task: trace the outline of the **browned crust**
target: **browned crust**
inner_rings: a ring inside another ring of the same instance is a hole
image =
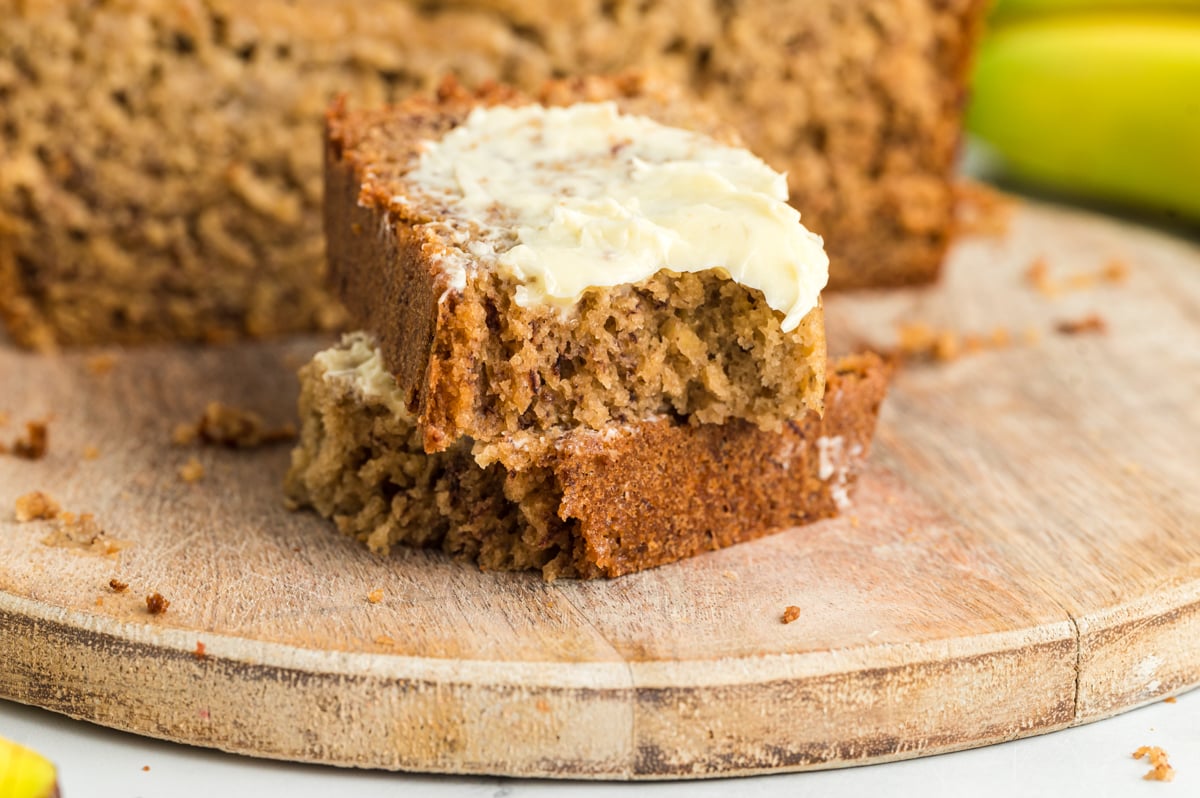
[[[890,368],[870,353],[838,361],[827,382],[825,414],[789,423],[781,433],[765,432],[745,422],[688,427],[664,422],[643,423],[615,441],[601,441],[593,434],[571,435],[559,446],[552,468],[563,493],[558,516],[576,523],[575,568],[579,575],[612,577],[650,568],[838,514],[837,490],[850,491],[870,448],[879,409],[887,390]],[[839,439],[841,454],[830,452],[825,459],[847,469],[839,487],[838,476],[822,479],[821,439]]]

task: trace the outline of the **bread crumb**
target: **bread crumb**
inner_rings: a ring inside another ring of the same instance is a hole
[[[114,355],[105,353],[91,356],[85,362],[86,367],[89,372],[95,376],[104,376],[110,373],[113,369],[116,363],[116,359]]]
[[[97,596],[94,603],[98,607],[103,606],[103,596]]]
[[[1152,767],[1142,778],[1146,780],[1161,781],[1173,781],[1175,774],[1175,769],[1169,764],[1167,752],[1158,746],[1141,746],[1132,755],[1134,759],[1147,758]]]
[[[389,646],[390,647],[395,645],[395,641],[391,637],[384,635],[380,635],[375,638],[374,642],[379,645]]]
[[[538,711],[544,713],[548,713],[551,711],[551,707],[548,701],[544,698],[540,698],[535,702],[535,706]]]
[[[950,362],[963,356],[977,354],[990,349],[1007,348],[1012,342],[1012,335],[1007,328],[997,327],[988,334],[972,333],[960,333],[948,328],[936,328],[924,322],[902,322],[897,325],[897,342],[896,353],[901,361],[910,360],[921,362]]]
[[[111,578],[108,583],[111,590],[116,593],[124,593],[128,588],[128,583],[119,580],[115,578]]]
[[[195,457],[191,457],[187,462],[178,469],[178,473],[181,480],[186,483],[191,484],[197,483],[205,477],[205,467]]]
[[[56,518],[61,510],[60,505],[49,495],[41,491],[35,491],[18,497],[15,503],[16,520],[23,523],[35,520],[47,520]]]
[[[31,421],[25,423],[25,434],[15,440],[8,446],[0,445],[0,453],[8,452],[17,457],[29,460],[39,460],[46,454],[48,447],[48,425],[46,421]]]
[[[1103,334],[1107,332],[1107,325],[1103,318],[1094,313],[1076,320],[1066,320],[1056,323],[1055,328],[1057,332],[1066,335],[1077,335],[1091,333]]]
[[[258,414],[229,406],[219,402],[210,402],[199,420],[193,424],[180,423],[173,429],[172,442],[180,446],[190,445],[198,440],[206,444],[226,446],[232,448],[252,448],[296,439],[296,430],[293,424],[285,424],[278,427],[268,427]]]
[[[1177,698],[1174,696],[1170,696],[1163,699],[1163,703],[1173,704],[1177,703]]]
[[[954,188],[956,207],[955,227],[958,232],[967,235],[1000,236],[1006,235],[1011,228],[1012,218],[1017,202],[1015,198],[985,184],[972,180],[963,179],[956,182]]]
[[[100,455],[100,451],[95,445],[87,445],[83,448],[82,455],[83,459],[89,461],[98,459]]]
[[[206,648],[205,644],[201,641],[197,641],[196,646],[192,653],[195,659],[202,660],[207,657]]]
[[[142,772],[147,772],[151,770],[150,766],[147,765],[142,767]]]
[[[781,617],[781,622],[784,624],[790,624],[799,618],[801,611],[799,607],[794,605],[790,605],[785,608]]]
[[[157,591],[145,597],[148,613],[152,615],[157,615],[166,612],[171,602],[165,598]]]
[[[1101,284],[1121,284],[1128,278],[1130,268],[1125,261],[1115,258],[1110,259],[1094,271],[1075,272],[1063,278],[1055,279],[1051,277],[1049,265],[1044,256],[1038,256],[1023,273],[1026,281],[1040,293],[1049,297],[1054,297],[1068,290],[1085,290]]]
[[[369,603],[376,604],[380,603],[384,597],[384,593],[383,589],[375,589],[366,596]]]
[[[124,547],[125,543],[108,537],[105,531],[96,520],[92,513],[75,513],[67,511],[59,511],[55,519],[57,524],[54,530],[41,541],[44,545],[56,547],[69,548],[106,556],[114,555]]]

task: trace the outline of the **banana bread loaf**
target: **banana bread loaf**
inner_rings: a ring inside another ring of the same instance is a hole
[[[121,3],[0,2],[0,311],[15,339],[30,346],[181,339],[214,340],[339,325],[343,319],[322,286],[320,115],[334,94],[345,91],[354,103],[373,106],[431,88],[448,72],[474,85],[491,77],[530,90],[550,77],[642,69],[664,74],[737,127],[750,148],[788,176],[793,199],[831,252],[833,287],[921,282],[934,277],[951,232],[952,195],[949,186],[970,46],[983,0],[632,1],[372,0],[338,3],[321,0],[131,0]]]
[[[334,521],[340,531],[383,553],[396,544],[436,547],[490,570],[540,569],[544,577],[612,577],[653,567],[833,515],[845,505],[871,441],[878,409],[886,391],[887,368],[872,355],[843,359],[830,368],[823,418],[812,412],[772,433],[745,422],[693,426],[666,419],[609,425],[600,430],[574,429],[546,435],[515,433],[484,444],[461,439],[445,451],[427,455],[418,426],[372,340],[364,334],[352,334],[301,369],[301,433],[285,486],[292,501]]]
[[[667,414],[704,424],[740,417],[770,429],[822,406],[826,344],[819,295],[829,268],[819,238],[806,231],[788,204],[784,179],[748,152],[708,136],[659,123],[640,113],[668,114],[679,106],[644,90],[639,81],[578,79],[549,85],[547,94],[562,106],[546,106],[499,86],[468,92],[451,81],[434,97],[418,95],[397,106],[353,113],[336,104],[328,119],[325,219],[330,270],[355,324],[375,337],[424,436],[426,451],[444,450],[463,435],[486,441],[504,433],[606,425]]]

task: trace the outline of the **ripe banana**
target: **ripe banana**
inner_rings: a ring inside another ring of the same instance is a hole
[[[55,767],[51,762],[32,750],[0,738],[0,796],[7,798],[56,798],[59,794]]]
[[[1198,13],[1172,12],[1139,13],[1098,12],[1058,13],[1059,9],[1083,7],[1083,0],[1011,0],[1000,5],[1000,22],[991,28],[977,56],[972,101],[967,113],[967,128],[998,152],[1017,177],[1070,193],[1159,208],[1200,220],[1200,2],[1193,2]],[[1009,13],[1020,7],[1037,7],[1053,13],[1014,16]]]

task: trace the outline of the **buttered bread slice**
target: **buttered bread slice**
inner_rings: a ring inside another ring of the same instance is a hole
[[[494,85],[472,94],[450,83],[434,98],[418,97],[388,109],[352,112],[336,104],[327,117],[325,225],[332,280],[356,323],[374,338],[428,452],[443,451],[464,436],[482,442],[517,433],[541,433],[667,418],[703,425],[742,419],[763,430],[780,430],[786,421],[823,409],[826,352],[820,294],[828,276],[828,261],[819,238],[806,230],[788,200],[786,178],[721,133],[713,121],[633,79],[551,83],[537,100]]]

